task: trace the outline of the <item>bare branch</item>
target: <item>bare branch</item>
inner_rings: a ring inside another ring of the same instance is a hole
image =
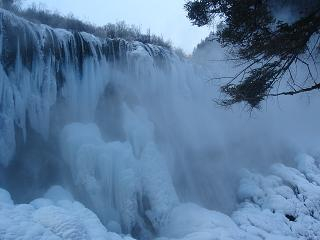
[[[312,86],[307,88],[303,88],[299,90],[290,91],[278,93],[273,94],[269,94],[266,96],[274,96],[289,95],[293,95],[297,94],[311,91],[315,90],[320,89],[320,83],[318,83]]]

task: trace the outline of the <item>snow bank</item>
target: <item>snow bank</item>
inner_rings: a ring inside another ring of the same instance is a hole
[[[320,205],[319,162],[308,155],[301,155],[296,158],[297,168],[288,167],[278,163],[272,167],[273,175],[265,176],[244,171],[239,190],[239,199],[241,203],[231,217],[215,211],[210,211],[192,203],[178,204],[172,207],[162,216],[162,220],[157,224],[150,218],[155,228],[159,240],[240,240],[285,240],[304,239],[315,240],[320,239]],[[112,239],[133,239],[119,235],[121,231],[117,222],[111,221],[106,225],[119,234],[107,231],[95,214],[78,202],[74,201],[70,193],[57,185],[48,190],[44,198],[37,199],[28,204],[15,205],[7,191],[0,189],[0,239],[8,240],[19,239]],[[64,132],[82,129],[80,135],[84,136],[85,129],[97,130],[94,125],[73,124],[66,127]],[[151,199],[150,214],[154,216],[158,213],[154,208],[153,203],[166,196],[159,193],[159,199]],[[130,215],[130,208],[127,204],[126,208],[116,208],[119,212],[123,211],[124,215]],[[108,148],[98,135],[95,142],[101,142],[101,148]],[[128,201],[136,201],[136,199],[125,198],[117,200]],[[150,189],[143,193],[148,196],[153,194]],[[114,161],[123,161],[115,157]],[[92,140],[95,136],[87,136]],[[103,169],[107,174],[109,169]],[[133,208],[136,215],[138,210]],[[81,144],[80,150],[85,145]],[[148,181],[143,183],[148,186]],[[107,154],[111,152],[99,152]],[[150,175],[155,174],[151,170]],[[152,180],[144,179],[151,182],[152,187]],[[115,173],[120,173],[118,169]],[[121,187],[117,189],[121,192]]]
[[[120,235],[107,231],[95,214],[78,202],[69,199],[71,195],[61,187],[57,186],[47,192],[45,196],[49,196],[54,192],[60,192],[58,201],[55,196],[51,199],[43,198],[34,200],[29,204],[22,204],[14,205],[9,194],[4,190],[0,188],[0,239],[5,240],[14,240],[18,239],[29,240],[38,240],[42,239],[49,240],[104,240],[129,240],[133,238]],[[67,196],[64,200],[62,196]]]
[[[172,210],[172,211],[168,217],[167,223],[162,227],[161,232],[162,239],[169,239],[200,240],[221,239],[229,240],[236,239],[244,239],[245,235],[232,220],[230,217],[221,213],[215,211],[211,211],[191,203],[189,204],[182,204]],[[245,239],[251,239],[250,237]]]
[[[277,164],[272,167],[272,175],[266,177],[246,171],[244,172],[242,181],[240,182],[239,197],[242,202],[238,210],[233,213],[233,218],[243,231],[259,236],[264,239],[308,239],[313,240],[320,239],[320,201],[319,162],[307,155],[301,155],[296,158],[297,164],[297,169],[288,167],[282,164]]]
[[[221,213],[205,209],[193,204],[182,204],[173,209],[168,216],[167,223],[161,227],[161,240],[173,239],[188,240],[201,240],[208,239],[226,240],[224,239],[235,240],[241,239],[250,240],[283,240],[306,239],[313,240],[320,239],[320,205],[319,162],[307,155],[301,155],[296,158],[297,164],[297,169],[293,168],[287,167],[282,164],[275,164],[272,168],[273,175],[267,176],[258,175],[245,170],[240,184],[238,197],[241,203],[236,211],[230,217]]]

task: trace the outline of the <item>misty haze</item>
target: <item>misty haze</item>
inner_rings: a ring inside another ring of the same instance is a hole
[[[320,240],[320,65],[320,0],[314,0],[174,0],[136,0],[91,0],[0,0],[0,240],[153,240]]]

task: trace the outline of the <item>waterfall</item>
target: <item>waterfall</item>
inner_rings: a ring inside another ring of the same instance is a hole
[[[180,58],[172,52],[161,47],[118,39],[101,39],[83,32],[72,32],[31,23],[1,9],[1,13],[0,117],[0,161],[4,174],[3,185],[19,195],[15,185],[23,185],[20,181],[27,181],[33,188],[24,196],[15,196],[22,201],[30,200],[43,192],[49,185],[58,184],[64,185],[84,203],[98,214],[102,222],[106,224],[115,222],[120,225],[123,232],[148,238],[156,233],[168,211],[178,204],[179,200],[171,178],[166,154],[161,152],[166,142],[165,136],[155,124],[166,125],[176,124],[177,119],[170,119],[174,109],[169,104],[181,104],[192,99],[191,81],[196,69],[189,61]],[[24,180],[14,179],[11,172],[27,172]],[[52,177],[48,178],[48,172],[52,171]]]
[[[273,225],[277,236],[308,236],[320,227],[317,218],[307,219],[313,224],[309,233],[302,229],[303,221],[294,215],[298,212],[305,217],[316,216],[318,204],[302,204],[305,199],[317,202],[320,197],[313,193],[318,190],[319,180],[314,174],[319,172],[317,155],[300,157],[297,171],[281,164],[275,165],[274,176],[265,177],[244,171],[238,195],[239,169],[250,168],[266,173],[271,164],[278,162],[294,167],[293,155],[307,149],[311,143],[315,146],[319,130],[313,128],[320,120],[319,114],[315,114],[319,99],[307,107],[296,98],[290,102],[283,98],[287,113],[276,107],[277,102],[273,102],[268,112],[263,111],[251,117],[238,106],[232,112],[217,108],[211,100],[218,94],[217,87],[208,80],[213,74],[219,76],[236,71],[226,63],[210,68],[197,64],[191,59],[180,57],[171,50],[158,46],[120,39],[102,39],[83,32],[75,32],[32,23],[0,9],[0,237],[9,229],[5,221],[1,221],[1,214],[14,222],[17,213],[32,231],[34,223],[42,225],[36,232],[42,236],[61,235],[64,230],[71,239],[132,239],[124,234],[140,239],[152,239],[158,237],[162,239],[212,239],[212,235],[225,239],[265,239],[272,234]],[[302,194],[297,192],[295,179],[303,179]],[[223,56],[221,48],[216,48],[214,54]],[[304,211],[295,211],[295,206],[301,206]],[[267,223],[257,216],[262,215],[268,219]],[[49,221],[46,215],[52,217],[53,221]],[[239,208],[238,201],[244,202]],[[287,208],[278,207],[289,204]]]

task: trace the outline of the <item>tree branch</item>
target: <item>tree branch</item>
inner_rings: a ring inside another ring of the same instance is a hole
[[[310,87],[306,88],[302,88],[298,90],[284,92],[273,94],[267,94],[267,96],[274,96],[289,95],[293,95],[305,92],[308,92],[313,90],[320,89],[320,83],[318,83]]]

